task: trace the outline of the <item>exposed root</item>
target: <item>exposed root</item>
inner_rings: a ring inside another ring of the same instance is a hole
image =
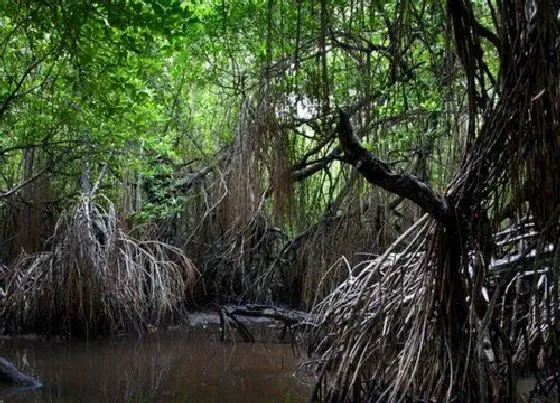
[[[555,361],[557,350],[555,339],[559,296],[557,274],[553,268],[558,266],[560,253],[543,255],[528,268],[524,259],[509,270],[483,284],[494,286],[486,290],[491,295],[481,311],[476,293],[483,285],[476,285],[472,274],[459,272],[459,281],[469,293],[463,301],[467,310],[463,316],[442,297],[451,287],[442,290],[440,286],[449,284],[434,263],[441,253],[441,243],[437,239],[440,228],[425,216],[397,240],[382,257],[356,265],[347,280],[315,307],[320,323],[312,332],[311,351],[319,363],[319,375],[314,398],[320,401],[453,401],[457,399],[468,401],[512,400],[518,379],[529,372],[542,379],[558,378]],[[538,250],[558,250],[560,243],[543,245],[539,240],[527,247],[526,256]],[[542,393],[544,387],[537,382],[533,393]],[[468,266],[473,270],[475,265],[471,254]]]
[[[360,264],[356,268],[359,272],[342,283],[329,297],[318,304],[316,309],[321,319],[315,351],[321,354],[320,360],[329,363],[329,367],[324,367],[321,376],[324,382],[318,383],[316,393],[322,401],[341,401],[367,397],[374,400],[383,396],[391,400],[397,398],[402,390],[408,390],[425,366],[418,363],[425,360],[423,351],[434,337],[428,315],[433,296],[428,286],[432,280],[423,258],[428,235],[433,229],[434,223],[425,216],[406,232],[378,259]],[[381,396],[369,396],[368,390],[358,390],[354,385],[381,392]],[[372,381],[384,386],[383,390],[371,387]],[[422,385],[414,385],[418,390]]]
[[[196,269],[180,249],[155,241],[137,241],[128,236],[120,229],[113,204],[102,195],[83,195],[75,206],[63,213],[57,223],[51,241],[51,251],[32,254],[22,254],[3,275],[7,287],[5,299],[0,300],[0,316],[4,325],[4,332],[10,333],[29,332],[75,335],[91,337],[99,333],[134,330],[139,333],[144,333],[148,323],[156,323],[179,312],[189,289],[194,282]]]

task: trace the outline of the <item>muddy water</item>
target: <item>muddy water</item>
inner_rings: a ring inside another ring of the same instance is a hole
[[[42,380],[45,386],[41,390],[23,392],[10,396],[11,391],[0,388],[0,402],[226,402],[304,402],[308,400],[310,386],[293,375],[300,358],[294,356],[291,345],[266,342],[254,343],[221,343],[219,331],[216,325],[204,326],[163,332],[159,331],[143,340],[127,337],[116,337],[105,340],[89,342],[53,342],[22,340],[0,340],[0,356],[4,356],[25,372]]]

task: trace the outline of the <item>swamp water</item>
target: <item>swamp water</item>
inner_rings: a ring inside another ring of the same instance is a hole
[[[16,394],[0,385],[0,402],[243,402],[306,402],[310,394],[311,386],[293,374],[302,358],[294,355],[291,345],[274,342],[240,343],[221,343],[219,328],[215,323],[207,326],[194,326],[165,332],[159,331],[142,340],[130,337],[115,337],[87,342],[75,341],[57,343],[40,340],[9,339],[0,341],[0,355],[14,363],[23,372],[38,378],[45,384],[42,389],[21,392]],[[277,330],[266,329],[264,340],[273,340]],[[263,340],[261,331],[257,340]]]

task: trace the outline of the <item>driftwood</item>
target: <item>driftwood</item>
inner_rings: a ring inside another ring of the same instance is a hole
[[[255,339],[245,324],[240,321],[238,317],[265,318],[277,321],[283,323],[284,327],[280,339],[283,341],[288,330],[294,342],[295,336],[294,329],[298,326],[313,323],[313,315],[272,305],[248,304],[246,305],[229,305],[221,306],[219,310],[221,333],[221,340],[225,342],[225,330],[228,325],[233,325],[239,332],[244,341],[254,343]]]
[[[13,364],[3,358],[0,358],[0,386],[3,385],[11,386],[15,387],[18,391],[30,389],[34,389],[42,387],[42,383],[38,380],[34,378],[24,374],[17,370]]]

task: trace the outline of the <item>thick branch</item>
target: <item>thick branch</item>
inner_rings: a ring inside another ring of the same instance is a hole
[[[438,221],[447,226],[451,225],[453,221],[450,209],[444,197],[433,190],[431,186],[419,180],[414,176],[408,173],[398,173],[392,172],[389,166],[380,160],[372,153],[368,151],[362,146],[358,137],[354,135],[350,120],[350,116],[343,111],[339,110],[340,121],[338,130],[341,147],[346,157],[346,161],[355,166],[362,175],[372,184],[377,185],[390,192],[410,200],[417,204]]]
[[[485,38],[495,46],[498,51],[502,48],[501,47],[500,41],[497,35],[488,28],[479,22],[475,20],[473,25],[479,35]]]

